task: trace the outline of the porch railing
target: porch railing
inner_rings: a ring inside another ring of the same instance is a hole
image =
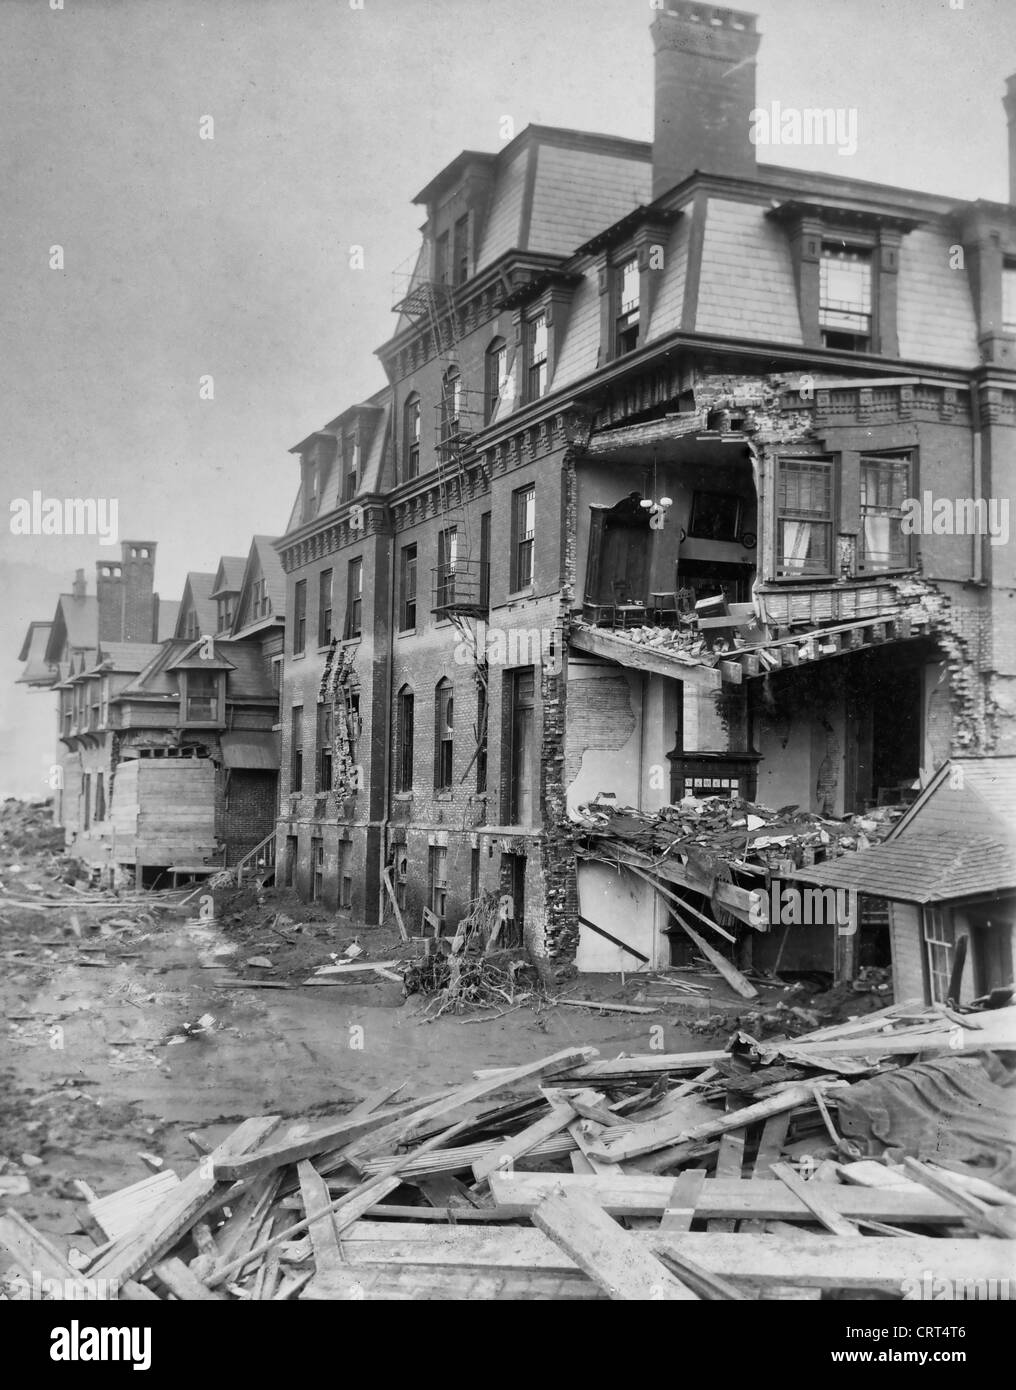
[[[241,886],[248,875],[256,877],[270,869],[274,872],[276,865],[276,842],[277,832],[273,829],[263,840],[239,860],[236,865],[237,887]]]

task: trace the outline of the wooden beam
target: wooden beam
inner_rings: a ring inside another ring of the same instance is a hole
[[[686,921],[678,910],[671,905],[669,910],[682,929],[735,992],[742,997],[750,999],[758,998],[758,991],[735,966],[729,962]]]
[[[517,1134],[492,1147],[490,1151],[472,1163],[473,1179],[478,1183],[486,1182],[495,1171],[511,1171],[517,1159],[530,1152],[541,1142],[558,1134],[572,1123],[575,1113],[565,1099],[549,1099],[550,1112]]]
[[[331,1198],[324,1180],[308,1160],[301,1160],[297,1166],[301,1195],[306,1216],[311,1223],[308,1227],[317,1272],[321,1273],[344,1263],[337,1235],[330,1214]]]
[[[397,896],[391,878],[390,870],[386,867],[383,872],[382,878],[391,903],[402,940],[407,943],[411,938],[406,927],[397,900]]]
[[[669,1234],[690,1229],[707,1175],[707,1169],[688,1169],[674,1180],[660,1223],[660,1230]]]
[[[778,1162],[771,1165],[774,1175],[796,1195],[809,1209],[823,1226],[833,1234],[840,1237],[852,1237],[857,1235],[857,1228],[835,1211],[825,1199],[824,1194],[814,1190],[828,1185],[819,1183],[805,1182],[786,1162]]]
[[[589,1198],[573,1196],[552,1196],[543,1201],[532,1214],[534,1223],[615,1301],[697,1301],[697,1295],[663,1265],[633,1234],[621,1230],[617,1223]]]
[[[720,673],[713,668],[702,664],[680,660],[677,656],[668,654],[666,649],[633,642],[629,639],[583,626],[574,626],[570,634],[568,646],[618,663],[626,668],[647,671],[686,683],[714,690],[720,689],[722,684]]]

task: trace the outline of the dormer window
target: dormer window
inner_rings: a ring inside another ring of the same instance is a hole
[[[632,351],[638,346],[640,314],[640,276],[637,256],[633,256],[616,269],[615,286],[616,305],[615,310],[615,355],[620,356]]]
[[[184,697],[184,722],[188,724],[195,723],[220,723],[221,689],[222,673],[215,671],[189,670],[183,673]]]
[[[1004,261],[1002,275],[1002,314],[1003,332],[1016,335],[1016,259]]]
[[[233,616],[233,597],[227,596],[217,600],[217,610],[218,616],[217,631],[221,633],[226,631],[232,626]]]
[[[407,400],[404,407],[404,481],[408,481],[417,477],[419,473],[420,459],[421,415],[421,402],[418,394],[414,392]]]
[[[342,443],[342,460],[343,476],[342,499],[344,503],[352,500],[356,493],[358,484],[358,445],[356,433],[350,433],[343,436]]]
[[[537,400],[545,394],[547,388],[548,366],[548,328],[546,312],[541,312],[529,321],[526,326],[527,401]]]
[[[449,234],[447,230],[436,237],[435,248],[435,257],[434,278],[437,283],[443,285],[449,283],[450,276],[449,257]]]
[[[267,580],[263,577],[255,581],[252,587],[252,611],[254,619],[269,616],[271,612],[271,602],[267,593]]]
[[[507,344],[503,338],[499,337],[493,340],[487,350],[485,360],[485,423],[490,423],[496,413],[505,391],[507,383]]]
[[[819,271],[819,321],[823,347],[852,351],[870,351],[872,339],[872,255],[870,249],[823,242]]]

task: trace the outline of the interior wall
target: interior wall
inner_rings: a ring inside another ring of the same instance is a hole
[[[613,665],[570,658],[568,666],[568,717],[565,738],[565,780],[568,809],[573,809],[595,798],[601,792],[613,792],[621,805],[639,806],[642,777],[642,675]]]
[[[658,928],[657,894],[651,886],[629,873],[596,863],[583,862],[578,865],[579,913],[649,958],[649,965],[643,965],[636,958],[581,924],[576,966],[580,972],[614,973],[663,968],[669,964],[669,940]]]

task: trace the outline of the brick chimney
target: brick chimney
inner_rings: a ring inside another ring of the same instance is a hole
[[[749,178],[755,173],[755,150],[749,139],[750,113],[755,106],[755,60],[761,37],[756,31],[757,16],[737,10],[685,0],[666,0],[667,7],[650,27],[655,49],[655,125],[653,155],[653,199],[658,197],[696,170]]]
[[[104,560],[96,562],[96,592],[98,603],[98,642],[118,642],[122,640],[123,620],[123,597],[124,581],[122,563],[114,560]]]
[[[120,561],[103,560],[96,563],[100,642],[152,642],[156,634],[156,603],[154,593],[154,568],[156,544],[150,541],[129,540],[121,543],[122,557]]]
[[[76,571],[72,587],[73,597],[77,600],[81,600],[85,598],[86,594],[86,582],[84,570],[79,568]]]
[[[1009,202],[1016,205],[1016,73],[1006,78],[1006,93],[1002,100],[1006,111],[1008,128]]]
[[[124,593],[123,640],[149,643],[154,640],[157,628],[156,603],[154,592],[154,572],[156,543],[149,541],[122,541],[123,569],[125,580]]]

